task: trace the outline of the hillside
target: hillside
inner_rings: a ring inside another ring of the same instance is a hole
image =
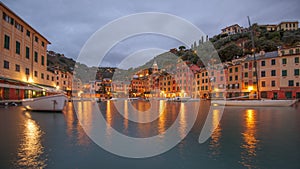
[[[253,25],[254,35],[255,51],[258,52],[262,50],[269,52],[277,50],[279,46],[288,47],[293,47],[300,44],[300,29],[293,31],[276,31],[270,32],[254,23]],[[247,54],[251,54],[252,45],[251,44],[251,36],[249,31],[245,33],[241,33],[232,35],[222,34],[217,35],[210,39],[217,51],[222,61],[227,61],[231,60],[236,56],[242,56]]]

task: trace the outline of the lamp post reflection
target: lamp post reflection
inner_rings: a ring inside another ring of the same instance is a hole
[[[17,163],[19,167],[30,168],[45,168],[46,164],[47,158],[43,156],[44,154],[44,148],[41,142],[41,138],[42,138],[44,134],[41,130],[39,126],[35,121],[31,119],[31,115],[27,112],[26,111],[25,115],[27,118],[25,122],[24,127],[25,127],[23,133],[24,137],[22,137],[21,143],[17,154],[18,158]]]
[[[220,111],[216,109],[212,111],[212,125],[215,129],[212,134],[209,146],[211,151],[211,157],[215,157],[219,155],[220,155],[220,146],[221,148],[220,140],[222,133],[222,131],[221,124],[219,124],[220,116]]]
[[[256,155],[256,151],[259,141],[256,137],[257,137],[256,120],[256,111],[251,109],[247,109],[245,115],[245,132],[242,133],[242,137],[244,141],[242,145],[241,146],[242,150],[243,150],[241,154],[241,164],[246,167],[251,168],[256,168],[253,165]]]

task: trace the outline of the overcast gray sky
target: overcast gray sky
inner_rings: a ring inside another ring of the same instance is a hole
[[[202,31],[210,36],[220,33],[221,28],[237,23],[242,26],[247,27],[247,16],[250,15],[252,23],[269,24],[278,23],[285,20],[299,20],[300,16],[299,8],[300,4],[299,0],[226,0],[221,1],[217,0],[185,0],[187,1],[179,0],[86,0],[82,1],[70,0],[1,0],[6,5],[37,30],[49,40],[52,44],[48,46],[48,50],[52,50],[60,53],[64,53],[67,57],[77,58],[81,49],[90,36],[103,26],[112,21],[121,17],[131,14],[143,12],[160,12],[169,13],[183,18],[194,24]],[[181,43],[169,38],[152,35],[145,35],[145,37],[138,36],[123,41],[115,46],[106,56],[102,65],[107,66],[115,66],[122,61],[123,58],[136,52],[148,48],[153,48],[168,49],[176,47]]]

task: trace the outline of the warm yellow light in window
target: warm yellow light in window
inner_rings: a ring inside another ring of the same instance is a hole
[[[28,81],[29,83],[33,83],[34,82],[32,78],[29,78]]]
[[[248,91],[252,91],[253,90],[253,86],[249,86],[248,89]]]

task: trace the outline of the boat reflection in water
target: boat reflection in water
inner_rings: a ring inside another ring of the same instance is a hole
[[[256,119],[256,111],[251,109],[247,109],[245,113],[245,130],[242,134],[242,137],[244,141],[241,146],[242,151],[241,156],[241,164],[246,167],[251,168],[257,168],[252,164],[255,164],[256,154],[257,149],[258,147],[259,141],[257,138]]]
[[[44,134],[41,130],[39,126],[35,121],[31,119],[31,114],[30,116],[29,112],[25,112],[26,119],[24,125],[24,129],[22,139],[18,150],[17,159],[17,163],[16,165],[21,168],[45,168],[46,166],[47,159],[44,154],[44,148],[41,142],[41,138],[42,138]]]

